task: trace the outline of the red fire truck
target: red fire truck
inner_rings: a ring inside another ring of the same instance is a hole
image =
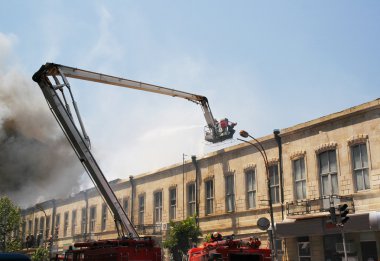
[[[188,251],[188,257],[189,261],[209,261],[213,260],[244,261],[266,261],[271,260],[271,250],[267,248],[260,248],[261,243],[258,239],[253,237],[241,239],[235,239],[232,237],[226,237],[220,240],[216,240],[213,242],[204,243],[201,247],[193,248]]]

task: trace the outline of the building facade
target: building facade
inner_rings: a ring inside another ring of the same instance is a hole
[[[261,238],[264,246],[269,245],[267,232],[259,229],[256,221],[263,216],[269,219],[268,189],[271,194],[278,253],[285,260],[342,260],[344,235],[346,252],[352,260],[379,260],[380,254],[380,99],[370,102],[288,128],[282,129],[279,134],[280,140],[272,134],[259,138],[268,158],[268,167],[259,151],[251,144],[243,143],[211,153],[200,158],[192,157],[181,163],[166,167],[156,171],[132,177],[128,180],[116,180],[111,182],[111,186],[140,234],[155,236],[158,242],[164,240],[169,220],[178,221],[195,214],[204,234],[217,231],[225,235],[233,234],[237,237],[257,236]],[[67,199],[47,201],[25,210],[23,216],[25,223],[22,229],[24,238],[31,235],[41,243],[51,237],[54,250],[63,250],[74,242],[92,239],[115,238],[117,234],[110,212],[95,189],[89,189]],[[350,219],[341,227],[334,225],[329,211],[334,208],[339,219],[339,207],[345,204],[348,208]],[[268,187],[268,174],[271,181]]]

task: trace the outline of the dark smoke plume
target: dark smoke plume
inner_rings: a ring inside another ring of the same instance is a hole
[[[0,195],[8,196],[22,207],[26,207],[45,200],[67,196],[74,192],[78,192],[83,169],[49,109],[37,84],[31,81],[31,76],[24,75],[17,70],[1,71],[0,67]]]

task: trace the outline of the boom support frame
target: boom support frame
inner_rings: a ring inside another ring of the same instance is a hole
[[[231,138],[235,131],[233,127],[237,124],[227,125],[229,120],[225,119],[222,128],[214,118],[209,105],[208,100],[205,96],[194,94],[136,81],[66,66],[52,63],[45,63],[33,76],[33,80],[38,83],[43,93],[52,112],[72,146],[82,164],[99,190],[114,216],[119,236],[127,236],[135,238],[139,237],[138,233],[129,219],[106,179],[102,171],[98,165],[90,150],[90,141],[81,118],[77,104],[72,94],[70,85],[67,78],[73,78],[88,81],[151,92],[174,97],[179,97],[197,103],[202,107],[203,113],[207,123],[205,137],[206,141],[214,143],[222,141]],[[76,118],[75,120],[67,99],[71,99],[75,112]],[[76,126],[75,121],[78,120],[81,131]],[[66,88],[69,93],[69,98],[65,94]]]

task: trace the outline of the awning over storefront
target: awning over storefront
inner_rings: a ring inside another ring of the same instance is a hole
[[[292,237],[296,237],[314,235],[318,235],[335,234],[340,233],[340,228],[338,228],[334,225],[328,224],[328,216],[311,218],[305,215],[304,217],[300,217],[296,219],[287,219],[279,223],[276,223],[276,231],[277,237],[283,238]],[[344,231],[349,233],[352,232],[377,231],[380,231],[380,212],[370,212],[368,213],[361,213],[349,215],[350,219],[344,226]]]

